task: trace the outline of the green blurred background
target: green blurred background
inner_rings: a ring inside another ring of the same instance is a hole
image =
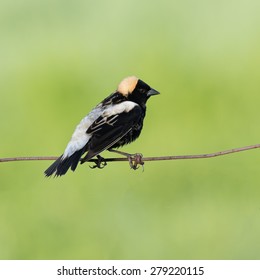
[[[140,152],[147,156],[177,155],[213,152],[253,144],[260,143],[259,119],[260,89],[260,4],[259,0],[169,1],[114,1],[77,1],[29,0],[20,1],[0,0],[0,87],[1,157],[24,156],[58,156],[62,153],[76,125],[94,106],[115,89],[123,77],[134,74],[162,93],[148,101],[148,109],[142,136],[134,143],[122,150],[130,152]],[[144,170],[131,171],[127,163],[110,163],[104,170],[91,170],[87,164],[78,167],[75,173],[70,172],[64,177],[53,179],[44,178],[43,172],[52,161],[45,161],[2,163],[0,167],[0,259],[260,259],[260,195],[259,150],[252,151],[211,159],[181,161],[147,162]]]

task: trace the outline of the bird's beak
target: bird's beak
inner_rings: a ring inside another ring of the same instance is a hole
[[[152,88],[148,91],[147,96],[149,97],[153,95],[157,95],[161,93],[156,90]]]

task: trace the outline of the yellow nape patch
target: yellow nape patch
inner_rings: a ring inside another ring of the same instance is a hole
[[[126,77],[126,78],[122,80],[118,86],[117,91],[126,96],[131,93],[132,93],[135,88],[138,81],[138,78],[134,76],[129,76],[131,77]]]

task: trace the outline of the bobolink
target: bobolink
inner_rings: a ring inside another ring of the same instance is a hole
[[[141,132],[146,111],[146,103],[150,96],[160,93],[153,89],[147,84],[134,76],[130,76],[121,81],[116,91],[106,98],[100,103],[85,117],[84,117],[76,128],[63,154],[44,172],[47,177],[55,173],[55,176],[60,176],[65,174],[70,167],[74,172],[83,154],[87,152],[86,156],[82,159],[82,163],[91,159],[97,155],[97,167],[101,167],[100,163],[103,159],[98,155],[105,150],[116,152],[121,152],[112,150],[129,143],[137,139]]]

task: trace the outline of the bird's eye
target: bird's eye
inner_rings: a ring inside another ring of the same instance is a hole
[[[147,91],[143,88],[140,88],[139,91],[140,93],[145,94],[146,92]]]

